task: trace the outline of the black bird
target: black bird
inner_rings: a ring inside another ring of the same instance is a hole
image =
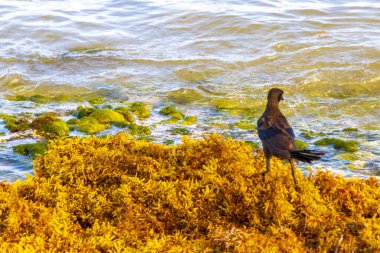
[[[283,90],[276,88],[272,88],[268,94],[268,100],[265,112],[263,114],[259,119],[257,123],[258,129],[258,135],[262,142],[264,154],[266,159],[266,171],[263,176],[270,171],[270,158],[274,156],[279,158],[288,160],[291,165],[293,179],[297,189],[298,187],[297,181],[295,175],[295,169],[294,160],[310,163],[314,160],[319,160],[324,153],[324,152],[308,150],[306,149],[302,150],[298,150],[295,140],[295,135],[292,128],[285,117],[281,112],[279,108],[279,103],[283,98]]]

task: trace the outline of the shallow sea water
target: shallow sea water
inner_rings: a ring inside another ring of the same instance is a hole
[[[312,144],[319,136],[307,141],[299,135],[302,129],[322,133],[329,137],[357,140],[360,144],[356,162],[341,159],[342,152],[329,147],[317,147],[328,152],[323,160],[312,166],[325,168],[344,175],[366,177],[372,174],[380,175],[380,3],[376,1],[295,1],[287,0],[269,1],[211,0],[202,2],[191,0],[73,1],[0,1],[0,113],[19,115],[28,112],[33,114],[54,111],[67,112],[86,102],[36,104],[32,102],[11,101],[9,97],[17,95],[36,95],[55,96],[65,94],[79,95],[97,92],[116,105],[121,101],[144,101],[153,105],[152,117],[139,123],[151,126],[153,139],[161,143],[170,137],[178,144],[180,136],[169,136],[168,131],[177,126],[160,124],[165,118],[157,113],[161,108],[169,104],[175,105],[187,115],[197,116],[200,122],[188,128],[192,137],[201,138],[206,132],[219,132],[240,140],[259,141],[255,131],[242,130],[233,126],[243,120],[255,123],[264,109],[266,93],[272,87],[279,87],[285,90],[285,100],[281,107],[299,138]],[[34,141],[30,139],[11,140],[9,132],[0,121],[0,131],[5,133],[0,140],[9,140],[0,146],[0,180],[15,180],[32,171],[32,160],[12,152],[13,145]],[[342,132],[346,127],[357,128],[358,132]],[[118,129],[110,129],[108,133],[115,133]]]

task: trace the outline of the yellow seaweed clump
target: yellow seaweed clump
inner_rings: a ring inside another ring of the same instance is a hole
[[[35,176],[29,176],[26,180],[0,184],[0,252],[227,252],[341,252],[356,251],[375,252],[380,250],[380,185],[377,179],[345,179],[327,172],[320,172],[306,177],[298,171],[297,176],[301,191],[295,191],[289,166],[276,159],[272,160],[272,170],[264,181],[261,174],[265,167],[262,151],[254,153],[248,144],[224,138],[218,135],[211,135],[203,140],[195,140],[185,137],[180,146],[168,146],[150,142],[136,140],[123,132],[115,136],[61,139],[52,141],[46,155],[38,157],[34,162]]]

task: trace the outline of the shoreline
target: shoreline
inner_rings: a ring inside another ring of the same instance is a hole
[[[55,104],[47,98],[42,96],[31,96],[17,99],[37,100],[41,103],[26,101],[22,102],[12,101],[22,109],[22,105],[30,107],[25,113],[9,114],[0,114],[0,140],[2,144],[0,154],[9,160],[0,160],[0,164],[10,166],[9,170],[15,170],[15,175],[9,174],[9,178],[21,178],[19,173],[25,173],[25,168],[18,172],[19,168],[27,164],[26,168],[30,171],[31,165],[28,157],[23,157],[12,151],[18,146],[44,141],[60,136],[112,135],[120,131],[128,132],[138,138],[166,144],[180,144],[181,136],[189,136],[200,139],[212,132],[248,142],[256,149],[260,147],[260,142],[256,133],[256,110],[251,110],[249,106],[243,109],[223,108],[228,105],[232,106],[234,101],[226,100],[226,105],[221,108],[215,106],[209,107],[205,105],[181,104],[166,101],[156,102],[152,104],[136,101],[121,102],[100,97],[85,102]],[[336,130],[318,130],[298,126],[299,120],[291,118],[296,134],[299,146],[323,150],[327,152],[326,159],[318,162],[313,168],[321,167],[329,168],[335,173],[340,173],[348,177],[355,176],[365,177],[378,174],[375,143],[371,141],[377,133],[356,128],[339,126]],[[44,121],[51,121],[49,127]],[[27,112],[33,109],[36,113]],[[64,110],[66,104],[70,106]],[[28,151],[22,153],[28,155]],[[7,179],[5,174],[3,179]]]

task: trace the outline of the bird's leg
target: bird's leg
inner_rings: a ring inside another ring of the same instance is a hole
[[[294,163],[294,159],[290,159],[291,168],[292,170],[292,174],[296,190],[299,190],[299,188],[297,180],[295,174],[296,169]]]
[[[270,172],[270,155],[269,157],[265,156],[266,162],[266,171],[262,173],[264,180],[265,182],[265,178],[266,174]]]
[[[266,174],[270,172],[270,157],[266,157],[266,170],[265,174]]]

